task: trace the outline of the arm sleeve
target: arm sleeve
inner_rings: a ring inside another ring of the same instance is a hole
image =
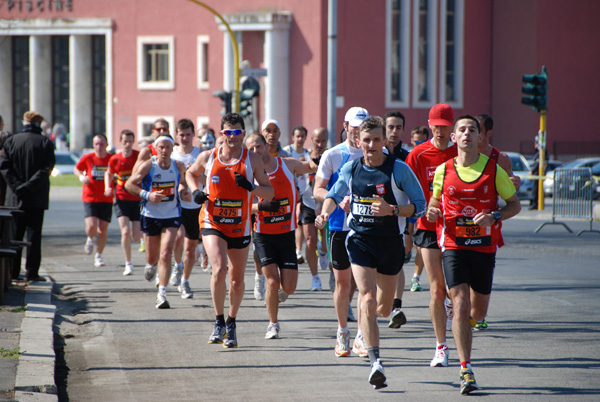
[[[515,187],[507,173],[503,168],[497,165],[497,169],[495,183],[498,194],[501,198],[505,200],[509,198],[516,193]]]
[[[397,187],[403,190],[408,197],[410,201],[415,207],[415,211],[412,217],[417,218],[423,216],[426,211],[427,203],[420,185],[414,173],[406,163],[397,160],[394,166],[394,172],[393,176]]]
[[[438,199],[441,199],[442,188],[445,171],[446,164],[444,163],[439,166],[436,169],[433,184],[433,189],[432,196]]]
[[[337,205],[342,201],[347,194],[349,189],[348,185],[350,181],[352,167],[352,163],[346,163],[340,171],[340,175],[338,179],[325,198],[333,198]]]

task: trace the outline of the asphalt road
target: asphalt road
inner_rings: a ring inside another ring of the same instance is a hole
[[[108,246],[103,256],[108,265],[100,269],[93,267],[93,256],[84,255],[83,208],[75,190],[54,188],[50,210],[46,213],[43,264],[56,284],[54,300],[58,308],[56,324],[58,355],[65,360],[57,369],[66,382],[60,384],[62,401],[109,401],[298,400],[367,400],[447,401],[462,400],[459,391],[459,362],[452,337],[449,331],[450,368],[429,368],[435,345],[428,309],[428,292],[405,293],[403,301],[408,323],[399,330],[388,329],[386,319],[380,319],[381,351],[389,387],[375,392],[367,382],[369,363],[360,357],[336,358],[333,352],[337,325],[326,271],[321,276],[325,291],[309,293],[310,277],[307,265],[301,265],[298,289],[280,308],[281,340],[264,340],[268,319],[263,302],[254,300],[252,293],[254,281],[253,266],[247,265],[246,294],[238,318],[239,348],[231,350],[206,343],[214,321],[208,275],[197,266],[191,278],[194,299],[182,300],[174,288],[167,292],[171,310],[154,309],[156,289],[143,279],[144,255],[134,251],[135,275],[128,277],[121,276],[123,260],[116,220],[110,225]],[[600,233],[587,233],[577,237],[558,226],[547,227],[537,234],[532,231],[550,215],[524,210],[518,218],[505,222],[503,232],[507,245],[498,252],[493,293],[488,316],[489,330],[474,333],[473,366],[481,391],[472,394],[486,396],[487,401],[595,401],[600,400],[600,322],[598,314],[600,303]],[[575,232],[588,226],[584,221],[567,222]],[[405,267],[408,284],[413,270],[412,262]],[[423,275],[424,290],[428,290],[427,275]],[[350,325],[352,337],[356,332],[356,322]]]

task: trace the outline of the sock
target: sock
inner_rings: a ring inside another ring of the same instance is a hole
[[[314,280],[315,278],[319,279],[319,275],[317,274],[312,276]]]
[[[187,283],[190,281],[188,279],[182,278],[182,285],[183,283]]]
[[[443,343],[436,342],[436,348],[438,349],[445,348],[449,347],[447,345],[447,342],[441,342]]]
[[[216,320],[219,324],[219,325],[223,326],[225,325],[225,321],[224,314],[221,314],[216,316]]]
[[[166,292],[167,288],[166,286],[159,286],[159,293],[166,296]]]
[[[131,261],[126,261],[126,265],[132,264]]]
[[[95,256],[97,258],[101,257],[101,254],[100,253],[96,253]]]
[[[379,358],[379,347],[372,347],[367,349],[368,353],[369,360],[371,364],[372,364],[378,360]]]
[[[402,300],[400,299],[395,298],[393,302],[393,309],[401,309],[402,305]]]
[[[344,332],[345,334],[349,334],[349,330],[347,326],[344,328],[340,328],[342,327],[338,326],[338,332]]]
[[[420,280],[421,275],[414,274],[413,277],[414,278]]]
[[[357,331],[357,335],[355,335],[359,338],[362,338],[362,330],[358,329]]]
[[[471,361],[464,361],[462,362],[461,363],[461,368],[463,369],[467,369],[472,370],[472,368],[470,362]]]
[[[226,321],[226,325],[235,324],[236,317],[235,319],[235,317],[231,317],[229,315]]]

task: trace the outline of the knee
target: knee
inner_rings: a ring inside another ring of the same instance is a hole
[[[238,293],[242,292],[243,293],[245,286],[243,279],[232,279],[230,283],[230,292]]]
[[[129,228],[130,227],[124,227],[122,230],[122,237],[123,239],[127,239],[131,237],[131,232]]]
[[[281,285],[281,282],[278,276],[274,276],[276,277],[266,277],[266,284],[269,290],[277,292]]]
[[[446,297],[446,290],[444,285],[443,283],[441,284],[433,285],[432,284],[430,289],[431,299],[435,305],[443,305],[444,301]]]
[[[455,297],[453,300],[453,307],[454,315],[458,317],[469,317],[471,313],[470,305],[470,301],[468,300],[462,299],[464,298]]]
[[[370,317],[375,316],[377,311],[377,301],[375,297],[371,294],[363,294],[361,298],[361,310],[364,315],[365,313],[365,316]]]
[[[316,238],[314,236],[308,235],[306,237],[306,248],[309,250],[316,250],[317,242]]]
[[[160,259],[163,261],[170,261],[172,257],[172,250],[161,250],[160,255]]]

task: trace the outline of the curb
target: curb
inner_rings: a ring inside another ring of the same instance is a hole
[[[57,390],[55,382],[55,357],[53,327],[56,309],[51,300],[53,285],[46,271],[41,268],[40,273],[48,282],[32,282],[26,287],[25,304],[27,309],[22,323],[19,347],[21,352],[17,368],[15,384],[15,398],[21,402],[48,401],[58,401]]]

